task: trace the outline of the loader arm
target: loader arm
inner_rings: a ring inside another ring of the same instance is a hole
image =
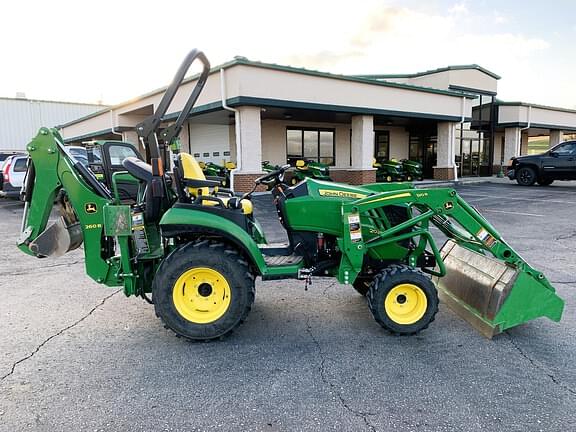
[[[433,275],[439,286],[443,300],[487,336],[491,336],[528,320],[543,316],[559,322],[565,302],[555,294],[555,290],[543,273],[532,267],[508,244],[491,224],[452,189],[441,188],[427,190],[410,189],[385,192],[343,204],[342,209],[344,231],[350,233],[358,232],[356,221],[369,222],[374,218],[372,210],[389,205],[401,205],[410,207],[412,217],[390,228],[381,230],[369,238],[356,235],[344,235],[340,241],[340,247],[343,252],[339,280],[349,283],[361,271],[364,253],[410,238],[415,240],[407,259],[407,264],[415,267],[419,256],[428,248],[435,257],[436,269],[424,269]],[[441,250],[436,246],[435,241],[429,230],[431,224],[435,226],[449,239]]]

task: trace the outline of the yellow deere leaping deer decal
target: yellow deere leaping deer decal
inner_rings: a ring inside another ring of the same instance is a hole
[[[95,203],[86,203],[85,206],[85,212],[89,214],[92,214],[97,212],[97,207]]]

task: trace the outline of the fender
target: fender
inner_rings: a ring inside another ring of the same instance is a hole
[[[267,273],[267,266],[255,240],[250,235],[247,231],[243,229],[237,224],[224,217],[215,214],[200,210],[192,209],[188,206],[187,208],[182,208],[174,207],[166,211],[160,222],[160,228],[164,237],[171,237],[187,233],[208,233],[220,236],[229,240],[245,253],[250,259],[252,263],[261,275]]]

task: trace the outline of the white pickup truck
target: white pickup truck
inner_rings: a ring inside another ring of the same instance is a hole
[[[0,197],[18,198],[20,194],[21,189],[26,172],[27,166],[27,155],[14,155],[9,157],[3,162],[0,178]]]

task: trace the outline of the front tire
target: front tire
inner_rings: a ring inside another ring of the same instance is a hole
[[[223,337],[230,333],[246,319],[255,298],[254,278],[247,263],[236,250],[218,241],[203,240],[186,244],[173,251],[160,265],[153,283],[153,297],[156,313],[167,327],[178,335],[193,340],[208,340]]]
[[[536,174],[533,168],[529,167],[521,167],[518,171],[516,178],[518,184],[522,186],[532,186],[536,181]]]
[[[413,335],[428,327],[434,319],[438,309],[438,297],[436,288],[431,279],[419,270],[403,265],[396,264],[388,267],[379,272],[374,279],[368,292],[368,303],[375,320],[384,328],[395,335]]]

